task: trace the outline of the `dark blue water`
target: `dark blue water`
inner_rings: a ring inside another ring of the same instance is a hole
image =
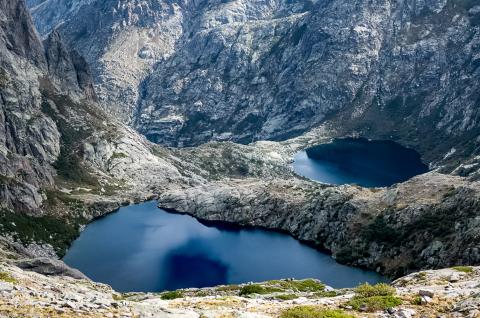
[[[190,287],[203,287],[224,284],[285,278],[317,278],[334,287],[351,287],[363,282],[375,282],[385,280],[376,273],[338,264],[331,257],[297,241],[288,235],[259,229],[242,229],[225,225],[217,227],[207,226],[188,215],[170,214],[157,208],[155,201],[121,208],[118,212],[109,215],[90,224],[73,244],[63,260],[68,264],[79,269],[93,280],[109,284],[119,291],[159,291]]]
[[[294,158],[293,168],[296,173],[311,179],[330,184],[356,184],[366,187],[382,187],[405,181],[416,175],[428,172],[428,167],[422,163],[420,156],[415,150],[404,147],[397,143],[390,141],[370,141],[366,139],[347,138],[335,140],[331,143],[319,145],[300,152]]]

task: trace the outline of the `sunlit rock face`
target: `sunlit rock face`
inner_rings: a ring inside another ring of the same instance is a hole
[[[236,1],[84,0],[48,0],[32,8],[35,21],[43,36],[57,26],[69,43],[80,51],[93,66],[99,98],[106,109],[129,122],[153,141],[174,146],[196,145],[211,140],[229,140],[241,142],[263,139],[284,139],[304,132],[324,121],[332,121],[342,134],[355,131],[368,137],[385,137],[402,140],[434,154],[436,159],[444,155],[460,140],[470,140],[464,149],[477,146],[479,84],[480,6],[474,1],[435,0],[429,1],[402,0],[348,1],[284,1],[240,0]]]
[[[36,216],[54,212],[58,214],[67,213],[66,209],[52,209],[52,198],[47,194],[57,191],[58,180],[83,184],[85,180],[73,180],[61,172],[69,171],[92,176],[96,181],[101,169],[107,170],[105,162],[109,161],[109,157],[97,158],[97,153],[103,144],[110,152],[110,156],[120,147],[125,147],[124,153],[131,153],[130,158],[141,158],[139,166],[146,160],[158,169],[170,175],[179,174],[173,168],[167,167],[152,155],[145,140],[134,131],[122,125],[96,108],[95,102],[97,98],[94,88],[89,66],[81,55],[62,41],[60,33],[52,32],[42,41],[36,30],[25,2],[21,0],[0,0],[0,212],[7,210]],[[129,169],[123,169],[121,173],[128,173]],[[142,170],[140,166],[135,167],[137,172]],[[96,140],[102,140],[102,144]]]
[[[1,0],[0,5],[0,196],[1,206],[26,211],[38,210],[42,203],[42,197],[37,191],[39,187],[52,184],[53,178],[49,164],[54,161],[59,152],[59,135],[54,122],[40,112],[41,96],[38,87],[37,78],[46,73],[48,68],[41,41],[37,37],[27,9],[20,1]]]

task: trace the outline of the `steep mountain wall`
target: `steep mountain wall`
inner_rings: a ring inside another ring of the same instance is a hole
[[[24,0],[0,0],[0,236],[31,246],[38,252],[50,256],[61,255],[79,232],[81,226],[93,218],[115,210],[122,204],[145,199],[152,196],[162,186],[173,187],[198,182],[195,175],[189,176],[182,175],[172,163],[169,152],[154,154],[152,145],[136,132],[103,112],[96,103],[97,99],[88,65],[81,55],[64,44],[58,32],[53,32],[42,42],[36,32]],[[53,245],[55,252],[47,246],[36,248],[36,243]]]
[[[478,153],[479,117],[479,102],[480,6],[474,0],[455,0],[295,1],[291,2],[250,0],[177,2],[163,1],[76,1],[69,13],[54,21],[44,17],[67,2],[48,0],[32,10],[36,23],[45,35],[57,25],[69,43],[81,51],[94,66],[94,73],[100,99],[108,111],[130,119],[132,125],[154,142],[178,146],[196,145],[212,140],[231,140],[245,143],[261,139],[284,139],[301,134],[324,122],[331,123],[340,135],[359,134],[367,137],[395,139],[420,150],[427,162],[440,161],[449,152],[461,159],[472,158]]]

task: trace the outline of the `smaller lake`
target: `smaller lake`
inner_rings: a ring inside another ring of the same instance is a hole
[[[71,247],[64,258],[65,263],[80,270],[94,281],[107,283],[119,291],[160,291],[191,287],[202,287],[286,278],[316,278],[334,287],[352,287],[364,282],[375,283],[386,279],[376,273],[338,264],[328,255],[300,242],[285,234],[259,229],[247,229],[223,224],[209,225],[201,223],[191,216],[169,213],[157,208],[155,201],[125,207],[88,225]]]
[[[307,178],[325,183],[338,185],[343,184],[355,184],[365,187],[382,187],[405,181],[416,175],[428,172],[428,167],[422,163],[420,156],[415,150],[404,147],[397,143],[390,141],[371,141],[361,138],[347,138],[345,139],[336,139],[331,143],[319,145],[297,153],[294,159],[293,168],[296,173]]]

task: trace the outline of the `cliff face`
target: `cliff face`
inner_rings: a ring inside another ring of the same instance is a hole
[[[70,47],[75,48],[84,56],[92,67],[97,91],[101,104],[108,112],[130,123],[139,97],[141,83],[156,62],[171,54],[175,43],[183,32],[182,25],[184,18],[184,12],[183,7],[191,7],[194,3],[184,2],[138,1],[109,0],[105,1],[79,0],[72,1],[56,0],[47,0],[38,5],[32,7],[32,12],[35,16],[36,25],[43,36],[47,36],[56,26]]]
[[[115,210],[123,203],[145,199],[170,181],[172,187],[198,182],[195,176],[183,176],[170,161],[168,152],[162,156],[153,154],[153,146],[137,133],[101,111],[98,107],[89,68],[84,58],[64,44],[58,32],[52,32],[44,42],[39,39],[23,0],[0,0],[0,237],[6,237],[8,241],[16,240],[28,246],[33,253],[51,256],[61,255],[78,233],[81,226],[93,218]]]
[[[57,33],[52,33],[43,45],[36,32],[24,1],[1,0],[0,5],[0,136],[1,187],[0,194],[3,208],[10,208],[29,213],[41,213],[45,198],[41,190],[54,186],[55,167],[59,157],[65,153],[66,141],[63,133],[66,127],[59,127],[58,114],[65,110],[59,108],[72,106],[82,100],[94,100],[95,95],[88,67],[84,59],[77,53],[66,49]],[[65,106],[55,102],[48,96],[66,95]]]
[[[367,189],[350,186],[333,187],[294,179],[276,179],[265,181],[254,179],[236,180],[207,184],[179,191],[175,190],[163,192],[159,198],[159,206],[165,209],[189,213],[201,219],[230,222],[250,226],[256,226],[286,231],[301,240],[310,242],[329,251],[339,262],[373,269],[394,277],[422,268],[440,268],[462,264],[476,264],[480,263],[478,211],[480,200],[478,193],[479,182],[470,183],[460,178],[430,173],[415,178],[405,183],[386,189]]]
[[[0,161],[1,187],[0,194],[2,206],[28,211],[38,209],[42,202],[42,197],[37,191],[40,187],[51,185],[53,181],[52,171],[50,164],[54,162],[60,150],[60,136],[54,122],[47,116],[42,113],[40,108],[41,100],[38,78],[47,72],[47,64],[42,43],[38,38],[27,10],[21,1],[14,1],[2,0],[0,4],[0,87]]]
[[[156,1],[76,1],[61,19],[53,20],[45,18],[48,12],[54,12],[66,2],[49,0],[32,10],[36,23],[45,35],[59,22],[59,32],[92,63],[100,99],[108,110],[131,120],[135,127],[153,141],[170,145],[196,145],[211,140],[228,140],[244,142],[260,139],[284,139],[307,131],[325,121],[340,129],[339,135],[355,133],[368,137],[394,139],[418,148],[427,161],[438,161],[454,147],[459,158],[472,157],[478,148],[479,58],[480,37],[479,32],[480,6],[471,0],[394,1],[382,0],[353,2],[349,1],[256,1],[248,0],[224,2],[218,1],[182,2]]]

